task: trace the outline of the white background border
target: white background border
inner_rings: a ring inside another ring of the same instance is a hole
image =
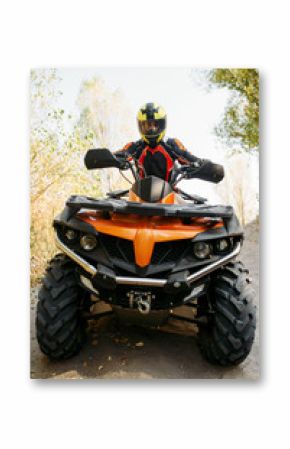
[[[23,2],[11,1],[2,7],[0,32],[1,42],[1,199],[1,345],[1,447],[57,448],[102,447],[183,447],[246,448],[265,444],[289,447],[288,425],[289,378],[289,293],[283,282],[288,281],[289,225],[288,187],[289,175],[289,18],[286,1],[267,2],[241,1],[129,1],[27,1]],[[181,65],[201,67],[258,67],[261,74],[261,223],[262,227],[261,250],[261,316],[262,376],[260,382],[226,381],[156,381],[152,382],[80,381],[30,381],[29,376],[29,178],[28,87],[30,68],[45,66],[98,66]]]

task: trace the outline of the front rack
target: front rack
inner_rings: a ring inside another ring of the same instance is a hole
[[[93,198],[82,196],[71,196],[66,203],[68,215],[71,217],[75,215],[80,209],[88,209],[98,211],[109,212],[123,214],[135,214],[145,216],[153,216],[176,217],[184,218],[199,217],[225,218],[229,219],[234,215],[232,206],[214,205],[203,205],[189,204],[189,205],[150,203],[141,203],[128,201],[120,199],[115,199],[111,198],[98,200]]]

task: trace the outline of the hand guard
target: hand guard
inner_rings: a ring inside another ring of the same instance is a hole
[[[190,169],[188,173],[188,178],[195,177],[207,181],[217,183],[223,179],[224,175],[224,171],[223,166],[214,163],[204,158],[201,162],[195,162],[190,165]]]

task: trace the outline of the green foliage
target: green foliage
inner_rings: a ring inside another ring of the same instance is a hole
[[[258,149],[259,141],[259,75],[257,69],[212,69],[207,74],[207,79],[209,88],[225,88],[230,90],[232,94],[227,106],[223,119],[216,129],[217,135],[226,141],[231,147],[235,146],[247,151]]]
[[[110,91],[102,79],[96,78],[86,81],[82,84],[78,98],[78,104],[80,111],[80,117],[76,119],[66,112],[61,103],[60,79],[55,69],[31,71],[31,82],[30,170],[31,190],[31,278],[33,283],[37,282],[44,270],[47,260],[53,256],[56,250],[52,225],[53,218],[61,211],[68,196],[75,194],[81,194],[94,197],[98,197],[101,193],[122,186],[115,170],[87,171],[83,163],[84,154],[89,148],[106,147],[113,150],[121,148],[128,140],[132,140],[130,115],[125,101],[120,91]]]
[[[42,274],[48,259],[52,257],[56,250],[53,233],[52,222],[55,215],[61,211],[67,198],[72,194],[82,194],[97,197],[100,193],[100,185],[99,178],[96,173],[87,171],[84,166],[83,159],[85,153],[93,144],[94,134],[91,130],[78,122],[68,130],[67,121],[71,119],[62,108],[57,107],[61,94],[59,87],[60,80],[57,76],[56,69],[33,71],[31,75],[31,103],[30,156],[31,208],[31,276],[32,282],[36,282]]]

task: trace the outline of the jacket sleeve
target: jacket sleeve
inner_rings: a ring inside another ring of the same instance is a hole
[[[174,138],[175,139],[168,139],[167,143],[171,149],[173,159],[178,161],[180,164],[185,165],[185,164],[192,165],[197,168],[201,167],[195,177],[207,181],[217,183],[223,179],[224,175],[224,170],[222,165],[214,163],[209,160],[199,158],[190,153],[178,139]]]
[[[173,157],[173,159],[178,161],[181,165],[184,165],[192,163],[196,163],[196,167],[203,160],[199,158],[190,153],[178,139],[174,138],[171,138],[167,140],[167,145],[169,145],[169,149],[172,157]]]
[[[138,157],[138,155],[139,147],[138,142],[129,142],[121,149],[113,153],[117,157],[130,159],[130,156],[137,157]]]

